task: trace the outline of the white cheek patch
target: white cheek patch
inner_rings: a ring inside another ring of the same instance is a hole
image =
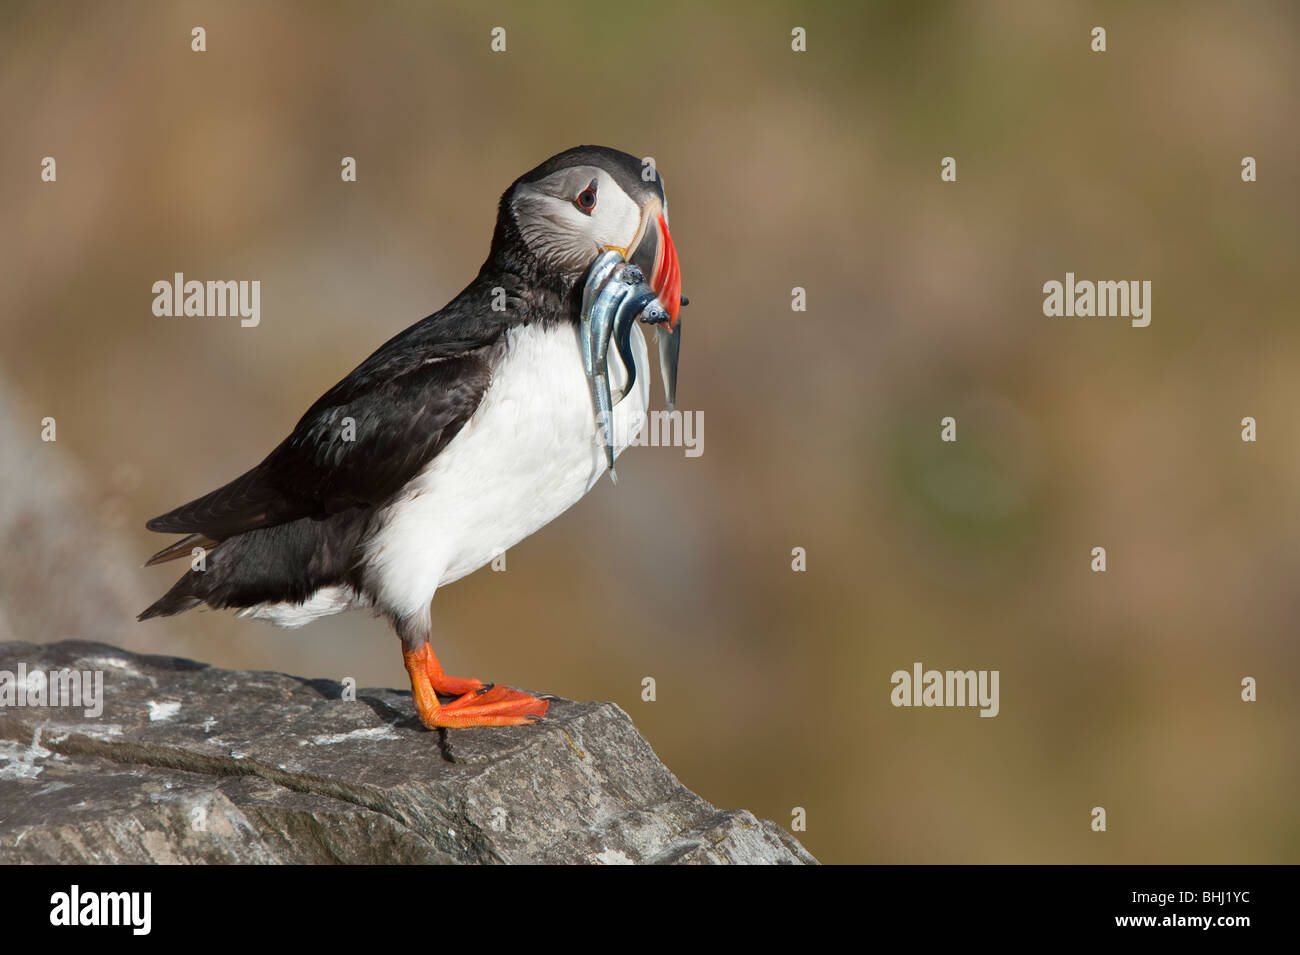
[[[642,225],[640,208],[605,171],[596,167],[584,166],[562,171],[520,191],[514,202],[516,220],[525,243],[545,261],[559,267],[577,271],[583,269],[605,248],[616,248],[626,255],[639,237]],[[581,211],[574,202],[578,194],[594,180],[596,185],[597,204],[590,215]]]
[[[602,172],[599,177],[598,194],[598,204],[592,219],[597,228],[597,244],[603,247],[616,247],[626,254],[636,239],[641,225],[640,207],[608,175]]]

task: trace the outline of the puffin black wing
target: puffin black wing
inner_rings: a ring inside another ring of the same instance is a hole
[[[476,342],[448,342],[436,347],[420,340],[418,324],[379,350],[308,409],[291,434],[263,462],[221,488],[147,522],[147,528],[154,531],[203,535],[219,542],[234,535],[311,516],[326,516],[349,508],[378,506],[394,495],[449,443],[474,413],[492,378],[485,352],[495,335]]]

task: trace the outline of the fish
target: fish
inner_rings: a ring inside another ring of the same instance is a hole
[[[591,267],[583,292],[580,320],[580,341],[584,370],[588,379],[597,425],[601,432],[608,469],[613,482],[617,483],[613,447],[613,408],[616,403],[610,389],[608,369],[608,352],[612,341],[628,373],[628,381],[619,394],[618,401],[630,390],[635,380],[636,368],[630,344],[630,333],[633,322],[638,319],[651,325],[667,321],[669,316],[640,269],[624,260],[620,253],[610,250],[598,257]],[[660,340],[661,369],[667,375],[664,345]],[[670,385],[665,377],[665,387],[670,397],[675,391],[675,381]]]

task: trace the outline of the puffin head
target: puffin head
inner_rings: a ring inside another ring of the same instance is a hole
[[[667,203],[662,178],[653,167],[628,154],[602,146],[578,146],[557,154],[518,178],[502,198],[498,227],[506,221],[541,268],[577,285],[600,253],[613,249],[640,268],[669,314],[668,330],[676,331],[682,298],[680,268],[668,225]]]

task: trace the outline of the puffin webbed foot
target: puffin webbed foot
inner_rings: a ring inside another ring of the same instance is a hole
[[[539,721],[545,716],[550,703],[515,688],[484,683],[476,679],[448,677],[445,673],[428,643],[416,651],[403,650],[404,663],[410,677],[417,714],[422,724],[429,729],[486,726],[514,726]],[[439,702],[438,693],[455,697],[447,703]]]

